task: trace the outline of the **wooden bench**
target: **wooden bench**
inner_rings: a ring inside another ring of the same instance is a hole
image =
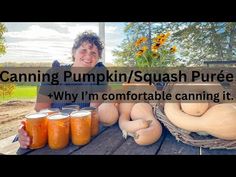
[[[225,61],[221,60],[218,60],[214,61],[204,61],[203,63],[207,65],[208,68],[210,65],[227,65],[225,64],[230,65],[236,64],[236,60],[227,60]]]
[[[76,146],[71,143],[65,148],[61,150],[51,150],[47,145],[43,148],[35,150],[25,149],[21,149],[18,142],[12,143],[14,136],[4,139],[0,141],[0,154],[4,154],[31,155],[208,155],[212,154],[217,155],[225,155],[236,154],[236,150],[213,150],[205,149],[184,144],[181,142],[176,141],[175,137],[171,135],[167,129],[164,129],[163,133],[160,139],[155,143],[151,145],[147,146],[141,146],[137,145],[131,137],[124,139],[120,130],[117,124],[110,127],[101,127],[100,133],[90,141],[90,143],[84,146]]]

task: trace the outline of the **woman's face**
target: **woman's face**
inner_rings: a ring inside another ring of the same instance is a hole
[[[80,47],[73,52],[73,55],[75,60],[73,66],[78,67],[94,67],[96,64],[99,58],[99,54],[96,45],[93,45],[87,42],[84,42]]]

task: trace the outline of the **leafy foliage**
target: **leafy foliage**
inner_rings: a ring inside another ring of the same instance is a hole
[[[0,23],[0,56],[6,53],[6,48],[4,43],[5,41],[3,35],[7,30],[6,26],[2,23]]]

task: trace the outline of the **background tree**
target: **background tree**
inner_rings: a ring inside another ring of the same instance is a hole
[[[1,80],[0,83],[0,97],[11,96],[13,93],[15,89],[15,84],[11,83],[1,83]],[[2,23],[0,23],[0,56],[6,53],[5,41],[3,35],[7,30],[6,26]]]
[[[132,44],[139,38],[143,36],[147,36],[149,41],[157,34],[170,32],[171,41],[174,41],[178,49],[177,59],[174,59],[179,63],[183,63],[186,65],[202,65],[203,61],[212,60],[236,60],[236,22],[194,22],[156,23],[152,23],[127,23],[124,30],[126,37],[122,43],[117,49],[113,51],[113,55],[117,57],[115,63],[120,65],[122,64],[130,66],[135,65],[134,54],[135,56],[135,48]],[[167,41],[167,46],[169,45]],[[150,48],[150,44],[148,47]]]
[[[6,51],[5,42],[3,35],[7,30],[6,26],[2,23],[0,23],[0,56],[4,54],[5,54]]]
[[[222,23],[210,22],[193,22],[189,23],[167,23],[166,28],[172,31],[172,36],[178,45],[180,58],[188,62],[186,64],[201,65],[204,61],[211,60],[235,60],[236,58],[235,52],[236,52],[236,22],[226,22]]]

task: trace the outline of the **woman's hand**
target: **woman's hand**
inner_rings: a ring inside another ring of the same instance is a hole
[[[22,121],[20,126],[18,130],[19,140],[18,140],[20,144],[20,147],[25,149],[29,147],[28,146],[30,145],[30,138],[27,134],[26,130],[25,129],[25,121]]]

